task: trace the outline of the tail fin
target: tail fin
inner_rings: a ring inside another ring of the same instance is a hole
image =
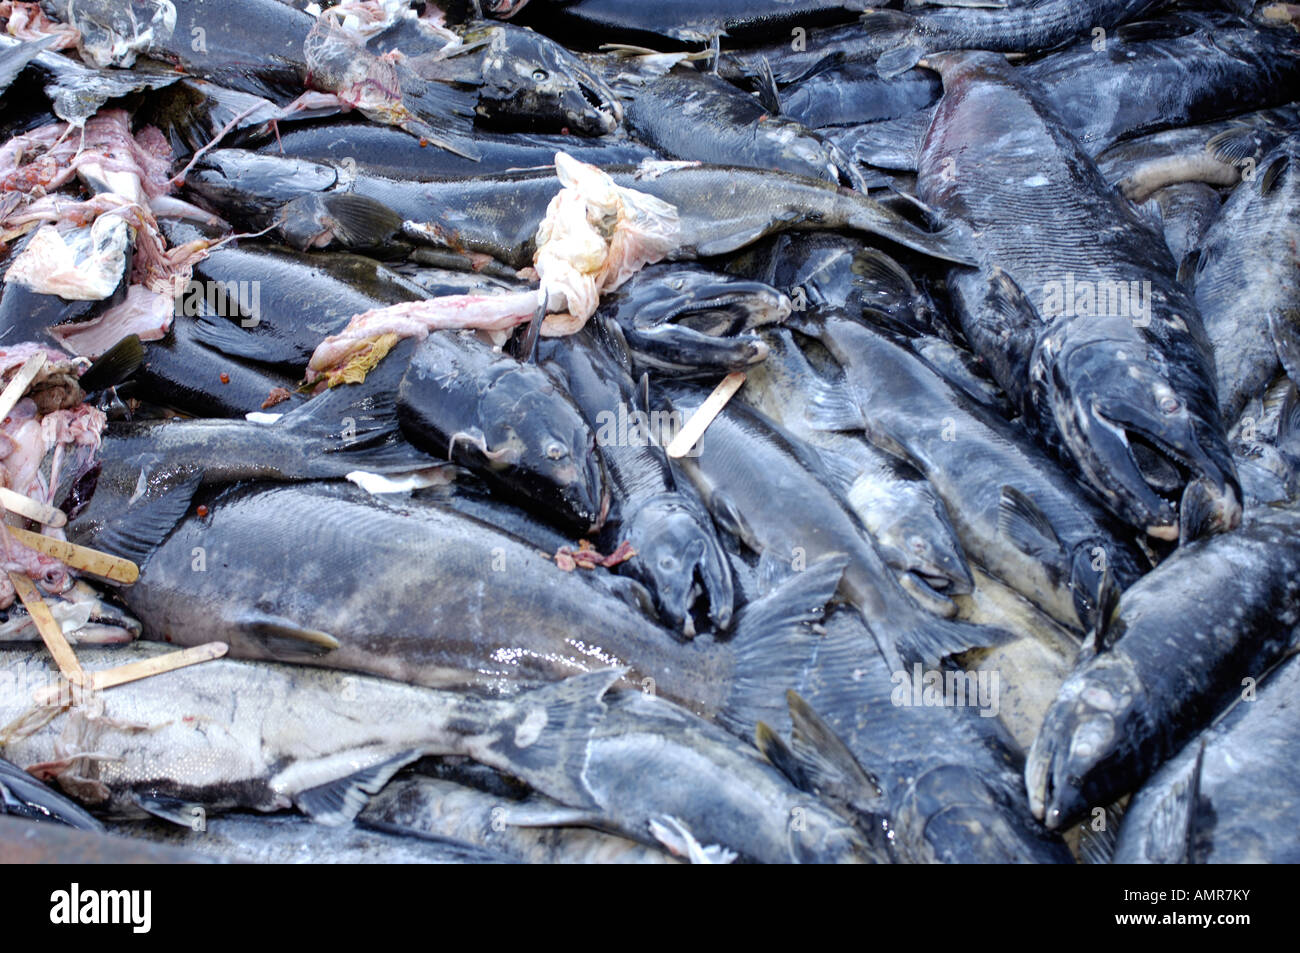
[[[861,19],[863,30],[877,48],[883,49],[876,61],[876,70],[882,79],[890,79],[916,66],[927,51],[915,31],[916,19],[911,15],[897,11],[872,9],[865,12]]]
[[[719,723],[739,737],[751,738],[757,721],[777,722],[784,713],[784,692],[799,681],[803,672],[814,660],[821,638],[809,625],[822,617],[825,606],[835,594],[848,558],[837,557],[822,560],[791,576],[767,595],[750,603],[739,614],[734,625],[734,635],[726,645],[734,652],[730,689],[718,717]]]
[[[999,628],[953,619],[940,618],[918,607],[904,619],[892,620],[888,624],[868,619],[868,626],[879,636],[878,629],[888,628],[884,635],[893,639],[893,643],[902,661],[909,664],[920,662],[925,665],[936,666],[944,659],[975,649],[995,646],[1012,640],[1012,634]]]
[[[435,466],[439,462],[409,444],[401,434],[397,418],[396,397],[399,384],[418,342],[412,339],[399,343],[360,384],[341,384],[297,407],[272,425],[307,440],[305,467],[308,477],[340,477],[355,470],[385,473]]]
[[[599,810],[599,806],[582,779],[586,764],[588,739],[606,715],[605,693],[625,674],[626,669],[605,669],[571,677],[496,704],[500,706],[500,715],[493,719],[490,742],[482,749],[469,752],[477,760],[506,771],[524,781],[542,793],[570,807]]]

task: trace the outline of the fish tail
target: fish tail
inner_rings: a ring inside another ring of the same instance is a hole
[[[802,673],[814,660],[822,638],[809,625],[821,618],[826,605],[834,595],[847,562],[845,557],[822,560],[791,576],[769,594],[749,604],[737,617],[732,638],[727,644],[734,653],[730,691],[718,715],[719,724],[743,738],[752,738],[756,722],[779,723],[786,710],[785,692],[796,684]]]

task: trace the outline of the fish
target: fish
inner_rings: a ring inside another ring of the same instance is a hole
[[[0,815],[67,826],[85,831],[100,832],[104,830],[103,825],[78,805],[38,780],[5,758],[0,757]]]
[[[696,627],[690,611],[699,598],[706,600],[708,618],[717,631],[728,629],[735,606],[729,566],[708,513],[692,495],[678,491],[665,449],[678,428],[663,425],[663,415],[653,419],[630,374],[631,356],[612,335],[601,333],[599,326],[590,324],[574,334],[542,341],[538,356],[540,366],[563,384],[593,431],[611,488],[611,507],[601,548],[610,553],[626,541],[637,556],[625,564],[627,572],[646,586],[654,596],[660,617],[671,628],[692,635]]]
[[[1290,755],[1296,742],[1293,708],[1300,668],[1291,657],[1260,679],[1251,697],[1238,699],[1214,724],[1189,742],[1140,787],[1126,808],[1115,847],[1114,863],[1291,863],[1300,855],[1294,834],[1296,813],[1300,806],[1300,778],[1296,777],[1296,759]]]
[[[1290,506],[1257,510],[1238,530],[1186,544],[1124,592],[1092,633],[1086,651],[1057,696],[1026,759],[1025,776],[1032,812],[1053,830],[1065,827],[1094,806],[1107,804],[1138,787],[1243,692],[1243,679],[1261,680],[1267,670],[1294,647],[1294,629],[1300,614],[1295,527],[1298,512]]]
[[[780,113],[815,130],[831,126],[853,126],[884,121],[906,116],[933,105],[941,95],[942,87],[937,74],[928,69],[911,69],[889,79],[881,77],[872,63],[851,60],[822,68],[780,90]]]
[[[728,640],[699,635],[687,642],[606,586],[586,580],[587,572],[565,572],[529,541],[434,499],[375,498],[347,483],[246,484],[200,496],[168,522],[155,504],[128,508],[105,532],[77,540],[138,561],[142,577],[121,596],[150,639],[189,646],[215,640],[229,643],[231,657],[290,661],[370,674],[440,689],[507,695],[573,674],[613,665],[630,666],[620,683],[636,691],[652,685],[657,694],[744,733],[752,730],[751,711],[763,699],[779,696],[789,667],[815,652],[816,637],[802,628],[832,596],[839,582],[833,563],[808,572],[736,613]],[[355,598],[366,592],[364,608]]]
[[[631,135],[667,158],[780,171],[848,186],[865,192],[868,185],[855,165],[810,128],[785,115],[772,115],[763,105],[722,78],[682,65],[663,75],[616,87],[626,103],[627,121]]]
[[[166,846],[145,843],[133,838],[79,830],[56,825],[36,824],[20,819],[0,816],[0,856],[6,863],[121,864],[133,863],[182,864],[206,863],[213,862],[188,851]]]
[[[636,369],[664,375],[686,377],[745,369],[765,359],[767,347],[754,330],[783,321],[790,314],[790,301],[780,291],[764,283],[748,281],[709,270],[679,264],[670,266],[652,265],[640,271],[619,288],[604,297],[598,311],[601,320],[616,326],[632,357]]]
[[[922,610],[906,592],[814,450],[747,405],[733,400],[714,418],[689,455],[677,459],[678,468],[692,481],[717,523],[774,566],[790,566],[799,571],[836,557],[848,559],[840,589],[841,595],[859,610],[886,657],[898,657],[897,668],[905,661],[935,661],[946,656],[1000,641],[1006,634],[937,617]],[[707,395],[679,385],[666,391],[671,406],[689,419]],[[772,499],[780,499],[783,505],[773,506]]]
[[[642,191],[678,208],[680,217],[680,242],[674,258],[708,257],[733,251],[768,234],[789,229],[844,229],[884,237],[927,255],[966,264],[973,261],[969,238],[954,226],[928,232],[868,196],[823,182],[778,172],[690,164],[607,170],[617,185]],[[421,223],[453,248],[487,254],[518,269],[532,265],[537,226],[560,186],[550,170],[429,183],[400,182],[360,173],[347,177],[352,191],[383,203],[407,221]],[[252,230],[268,226],[282,205],[307,193],[330,191],[340,184],[340,171],[322,164],[216,148],[202,157],[185,179],[189,190]]]
[[[103,594],[83,580],[75,580],[68,589],[56,595],[45,593],[44,601],[70,644],[113,644],[132,641],[140,635],[142,627],[139,621],[125,612]],[[19,601],[0,611],[0,641],[38,641],[40,636],[26,607]]]
[[[1235,188],[1182,272],[1194,292],[1214,352],[1218,400],[1224,419],[1236,420],[1250,399],[1260,394],[1281,368],[1294,378],[1300,377],[1300,296],[1296,284],[1300,264],[1293,250],[1300,236],[1300,134],[1285,140],[1265,156],[1255,175]]]
[[[1175,267],[1165,245],[1135,210],[1109,187],[1047,105],[995,54],[963,53],[938,58],[946,90],[918,163],[918,196],[982,233],[985,266],[949,275],[966,338],[1044,445],[1056,451],[1125,522],[1163,540],[1179,537],[1180,497],[1190,485],[1213,500],[1194,532],[1230,530],[1241,521],[1240,494],[1213,390],[1213,358],[1196,304],[1174,278]],[[1063,218],[1058,210],[1068,205],[1079,212]]]
[[[557,816],[565,810],[563,805],[531,792],[526,798],[507,798],[444,779],[416,776],[392,781],[372,799],[358,818],[358,824],[408,839],[412,837],[452,837],[531,863],[670,864],[678,862],[665,851],[596,830],[573,827],[529,827],[512,823],[512,810],[524,817],[550,813]]]
[[[873,539],[884,563],[902,575],[903,586],[919,603],[941,615],[953,616],[957,610],[950,597],[970,592],[973,585],[970,568],[943,502],[921,474],[906,462],[879,449],[859,435],[818,430],[811,425],[809,404],[822,380],[800,350],[790,330],[774,329],[763,332],[769,349],[768,357],[749,373],[738,398],[774,420],[794,436],[813,446],[826,469],[841,481],[846,501]]]
[[[195,804],[209,813],[234,809],[273,811],[295,806],[321,824],[342,825],[352,819],[372,792],[420,754],[473,754],[479,761],[526,774],[529,763],[541,770],[563,754],[554,747],[562,736],[589,726],[601,713],[599,698],[615,676],[602,672],[539,690],[541,694],[494,701],[363,677],[300,667],[220,659],[169,674],[168,680],[129,683],[83,704],[38,706],[19,688],[3,697],[4,752],[38,776],[57,779],[61,787],[105,817],[129,818],[180,811]],[[113,649],[81,650],[82,666],[91,671],[158,656],[164,647],[138,643]],[[33,651],[6,649],[2,656],[6,672],[21,680],[45,662]],[[326,744],[319,744],[324,723],[331,723]],[[84,758],[98,751],[111,752],[110,758]],[[274,708],[277,718],[263,717]]]
[[[1007,53],[1048,50],[1100,28],[1103,32],[1139,18],[1160,5],[1158,0],[1086,0],[1082,3],[1065,0],[1037,0],[1031,3],[1012,3],[989,8],[943,3],[931,3],[913,13],[876,9],[867,10],[862,17],[862,28],[873,37],[881,51],[876,64],[881,76],[895,75],[915,66],[926,54],[959,50],[983,50]]]
[[[290,812],[261,815],[238,812],[227,814],[201,815],[198,829],[158,820],[119,821],[108,826],[111,833],[145,843],[168,845],[204,858],[233,863],[319,864],[499,864],[517,862],[508,855],[449,837],[425,836],[403,836],[357,826],[330,827]]]
[[[526,501],[559,522],[584,534],[600,530],[609,515],[611,493],[604,457],[591,426],[564,388],[534,364],[524,363],[479,341],[472,332],[434,332],[418,344],[397,390],[397,419],[408,441],[432,455],[470,468],[501,489]]]
[[[1057,620],[1076,629],[1088,629],[1096,615],[1106,577],[1120,590],[1138,580],[1150,565],[1123,527],[1020,429],[963,397],[904,347],[872,328],[832,315],[823,315],[817,336],[844,371],[842,383],[815,390],[807,413],[812,426],[826,430],[860,430],[879,446],[896,453],[920,470],[941,498],[967,556]]]

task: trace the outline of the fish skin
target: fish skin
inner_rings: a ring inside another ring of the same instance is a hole
[[[735,604],[730,570],[709,514],[692,496],[678,491],[664,447],[674,434],[655,432],[650,406],[644,405],[629,372],[631,355],[594,322],[574,334],[541,341],[538,353],[539,364],[561,382],[593,429],[611,486],[611,507],[600,549],[612,553],[621,542],[630,543],[636,555],[621,569],[647,586],[654,595],[660,618],[672,629],[694,634],[691,612],[697,592],[708,600],[708,617],[718,631],[728,628]],[[619,433],[618,414],[633,420],[626,424],[627,433]],[[635,415],[641,413],[649,433],[641,433]]]
[[[954,391],[915,356],[877,331],[857,323],[825,316],[819,338],[846,371],[840,400],[833,393],[823,398],[849,407],[819,424],[830,429],[864,429],[873,443],[894,451],[919,469],[942,499],[968,556],[1056,619],[1078,629],[1091,625],[1104,573],[1092,567],[1100,549],[1115,584],[1120,590],[1140,578],[1148,565],[1123,528],[1021,430]],[[1026,546],[1004,531],[1004,485],[1035,502],[1061,544],[1058,548]]]
[[[75,803],[0,756],[0,815],[8,816],[43,823],[64,825],[84,831],[103,832],[103,825]]]
[[[413,777],[394,780],[372,799],[358,819],[359,825],[396,834],[406,834],[406,838],[435,836],[453,837],[528,863],[669,864],[679,862],[661,850],[600,831],[575,827],[527,827],[511,823],[512,810],[535,815],[549,811],[559,815],[565,811],[562,805],[534,793],[521,800],[499,796],[440,778]]]
[[[1254,177],[1237,185],[1200,243],[1190,281],[1214,351],[1219,402],[1224,418],[1235,421],[1251,398],[1261,394],[1280,368],[1300,374],[1296,337],[1300,324],[1300,264],[1294,251],[1300,240],[1300,136],[1291,136],[1263,158]]]
[[[1242,678],[1259,678],[1295,644],[1295,625],[1300,619],[1300,552],[1295,545],[1297,516],[1295,508],[1259,509],[1239,530],[1187,544],[1124,593],[1101,635],[1103,649],[1081,660],[1059,693],[1026,760],[1026,782],[1032,810],[1048,827],[1058,829],[1081,817],[1091,806],[1108,804],[1138,786],[1242,692]]]
[[[1211,498],[1209,530],[1229,530],[1240,522],[1240,493],[1213,391],[1213,359],[1194,300],[1173,280],[1174,265],[1163,243],[1130,205],[1115,194],[1036,92],[1022,82],[1000,56],[968,53],[937,57],[946,89],[919,160],[918,195],[981,234],[984,262],[982,271],[956,272],[950,277],[968,339],[1045,444],[1060,453],[1124,521],[1161,537],[1176,535],[1174,498],[1190,483],[1205,487]],[[1131,281],[1150,282],[1149,311],[1140,327],[1133,314],[1075,315],[1073,301],[1057,315],[1043,314],[1053,283],[1103,291]],[[1029,299],[1033,312],[1010,344],[999,332],[969,321],[996,265],[1002,268]],[[1181,468],[1171,486],[1161,488],[1139,465],[1130,440],[1139,436],[1151,458],[1173,458]],[[1028,375],[998,372],[1006,363],[996,344],[1029,367]]]
[[[480,342],[471,332],[434,332],[418,344],[397,390],[397,414],[402,431],[413,444],[440,459],[453,460],[582,534],[599,530],[609,514],[610,487],[602,451],[596,444],[595,433],[567,392],[538,366],[521,362]]]
[[[293,813],[262,815],[232,813],[205,817],[200,832],[160,820],[118,822],[109,825],[110,832],[142,842],[172,846],[205,858],[236,863],[311,864],[488,864],[517,862],[507,855],[465,842],[437,836],[402,836],[359,827],[330,827]]]
[[[970,568],[942,500],[921,474],[904,461],[875,447],[862,436],[818,430],[811,425],[809,405],[815,400],[810,383],[818,378],[815,370],[800,351],[790,331],[772,328],[764,333],[770,355],[750,372],[738,398],[771,418],[796,437],[847,462],[851,480],[845,493],[848,504],[874,539],[884,562],[898,572],[912,576],[909,592],[926,606],[942,615],[956,614],[949,596],[971,592]],[[918,590],[933,601],[918,598]]]
[[[925,69],[912,69],[889,79],[881,78],[873,64],[851,61],[819,70],[780,91],[781,113],[814,129],[830,126],[854,126],[899,118],[931,106],[941,95],[942,87],[936,73]]]
[[[1209,728],[1192,739],[1142,786],[1128,805],[1119,832],[1113,863],[1296,863],[1300,856],[1295,833],[1300,819],[1300,777],[1297,773],[1295,700],[1300,689],[1300,664],[1293,658],[1283,662],[1259,683],[1254,701],[1240,700]],[[1179,825],[1183,818],[1191,822],[1189,827]]]
[[[185,864],[214,862],[189,851],[142,842],[138,839],[76,830],[58,825],[36,824],[22,819],[0,816],[0,857],[5,863],[46,864]]]
[[[904,661],[930,661],[999,640],[1005,633],[939,618],[923,610],[903,588],[895,574],[884,562],[874,542],[811,447],[786,432],[767,417],[738,401],[731,401],[711,422],[691,454],[676,460],[679,470],[693,483],[717,523],[774,566],[811,567],[828,559],[848,559],[839,591],[862,614],[883,652]],[[679,385],[667,391],[673,407],[689,420],[707,394]],[[772,506],[773,498],[783,500],[782,506]]]
[[[187,188],[252,230],[267,226],[282,205],[307,193],[329,191],[343,184],[356,193],[378,200],[409,221],[426,223],[444,236],[449,247],[487,253],[517,268],[531,266],[537,227],[561,184],[549,170],[426,183],[401,182],[363,174],[342,177],[339,170],[321,164],[233,150],[214,150],[203,156],[186,178]],[[954,225],[929,233],[870,197],[817,180],[763,170],[701,165],[652,169],[607,169],[617,185],[645,192],[678,207],[681,230],[679,247],[672,257],[680,259],[726,254],[769,234],[789,229],[843,229],[884,237],[926,255],[960,263],[974,262],[969,236]]]

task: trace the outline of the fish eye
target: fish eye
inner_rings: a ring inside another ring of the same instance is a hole
[[[549,74],[546,70],[538,68],[533,71],[532,78],[537,82],[543,82],[549,79]]]
[[[551,441],[544,447],[544,452],[547,457],[552,460],[558,460],[567,455],[564,445],[558,441]]]
[[[1161,411],[1167,415],[1171,415],[1178,412],[1182,406],[1181,402],[1176,398],[1172,396],[1165,396],[1160,400],[1159,405]]]
[[[683,289],[685,284],[684,280],[680,278],[676,278],[670,282],[670,286],[675,290],[679,291]]]

